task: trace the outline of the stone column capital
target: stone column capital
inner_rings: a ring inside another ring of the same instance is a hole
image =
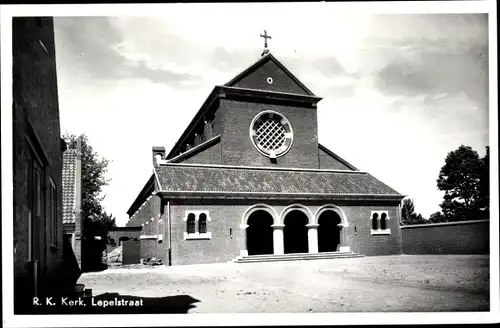
[[[274,229],[282,229],[286,226],[282,224],[275,224],[270,226]]]
[[[319,224],[307,224],[306,227],[309,228],[315,229],[319,227]]]

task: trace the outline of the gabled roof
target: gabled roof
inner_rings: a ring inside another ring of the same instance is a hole
[[[286,169],[251,167],[243,167],[216,165],[186,164],[163,164],[155,168],[160,186],[160,192],[176,194],[236,194],[287,195],[291,197],[299,195],[338,196],[392,196],[398,198],[405,197],[366,172],[353,171],[300,169]]]
[[[318,143],[318,148],[323,151],[327,154],[346,166],[350,168],[351,170],[355,171],[359,171],[358,169],[348,162],[324,146],[322,144]]]
[[[147,199],[155,190],[155,185],[154,181],[155,177],[155,174],[153,173],[148,180],[126,213],[130,216],[136,212]]]
[[[217,144],[220,142],[220,134],[216,136],[190,149],[185,152],[174,157],[170,159],[167,160],[172,163],[177,163],[196,155]]]
[[[68,149],[63,153],[62,176],[62,208],[63,224],[70,224],[75,223],[76,203],[76,193],[77,165],[77,158],[78,154],[76,149]]]
[[[309,97],[308,101],[318,102],[321,98],[315,95],[294,75],[280,62],[270,53],[261,58],[255,63],[245,70],[223,86],[215,85],[211,92],[194,117],[170,151],[166,157],[167,159],[171,159],[175,156],[177,151],[187,137],[189,137],[198,123],[208,111],[215,100],[219,97],[221,92],[239,92],[237,91],[246,92],[244,91],[251,92],[256,96],[261,96],[266,94],[278,96],[282,98],[286,97],[300,99],[308,96],[302,95],[298,95],[275,92],[271,92],[260,90],[248,90],[241,88],[231,87],[236,83],[269,61],[272,61],[292,79]]]
[[[233,86],[245,77],[249,75],[263,65],[269,61],[271,61],[274,63],[282,70],[298,85],[305,91],[307,95],[315,96],[313,92],[309,89],[275,57],[270,53],[260,59],[235,77],[223,86]]]
[[[186,138],[190,135],[198,123],[203,117],[207,112],[211,105],[217,98],[219,94],[220,90],[220,86],[215,86],[205,101],[202,105],[180,137],[170,151],[166,157],[166,159],[170,159],[174,157],[178,149],[182,144]]]

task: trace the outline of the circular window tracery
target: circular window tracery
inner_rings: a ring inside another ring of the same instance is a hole
[[[291,126],[287,119],[282,115],[273,111],[266,111],[257,115],[253,120],[250,127],[250,136],[255,147],[263,154],[271,158],[275,158],[283,155],[290,149],[293,138],[293,134]]]

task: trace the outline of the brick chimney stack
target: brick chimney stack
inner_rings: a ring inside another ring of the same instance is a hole
[[[75,220],[74,243],[74,252],[80,269],[82,269],[82,255],[83,251],[82,246],[82,235],[84,230],[83,223],[83,219],[81,215],[82,207],[82,144],[82,136],[79,136],[76,141],[76,155],[75,182],[76,180],[75,187],[76,191],[75,198]]]
[[[152,153],[153,165],[157,166],[158,160],[164,160],[166,155],[166,152],[164,147],[154,146],[152,149]]]

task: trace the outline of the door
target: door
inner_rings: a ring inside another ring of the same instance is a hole
[[[140,241],[135,238],[134,239],[130,239],[122,242],[122,264],[124,265],[135,264],[139,264],[140,262]]]
[[[34,294],[37,294],[45,278],[46,270],[45,266],[46,264],[45,257],[46,247],[45,249],[46,240],[44,216],[44,203],[45,194],[43,186],[44,178],[43,169],[41,164],[32,151],[28,166],[27,179],[28,185],[27,200],[29,211],[28,231],[30,246],[29,244],[28,257],[30,274],[32,278],[33,290]]]

